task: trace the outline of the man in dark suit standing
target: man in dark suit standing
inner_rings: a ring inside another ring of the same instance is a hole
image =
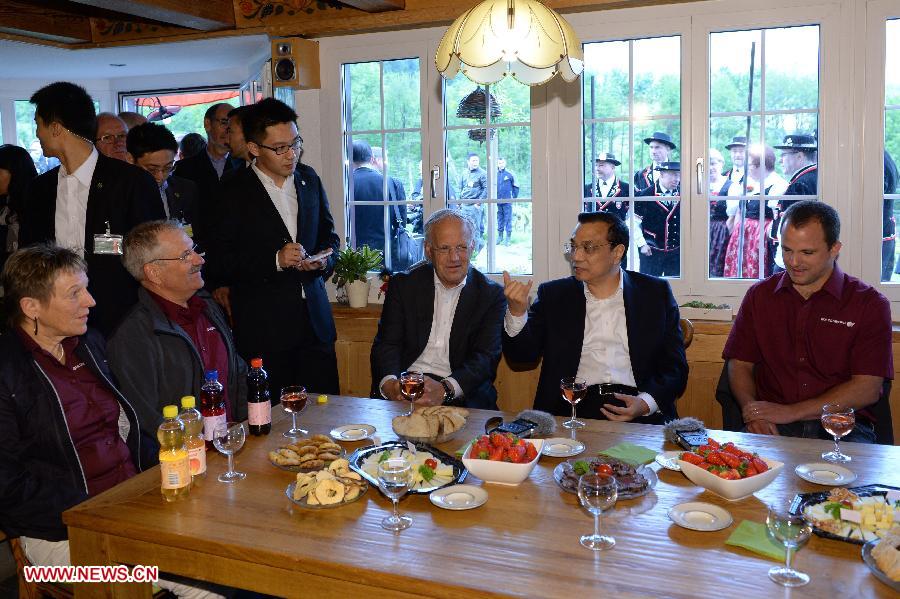
[[[514,174],[507,169],[506,159],[501,157],[497,161],[496,192],[498,199],[514,199],[518,198],[520,188],[516,183]],[[512,219],[512,203],[508,202],[501,202],[497,204],[497,238],[496,245],[506,244],[508,247],[511,243]],[[503,235],[504,231],[506,234],[506,238],[504,242]]]
[[[49,241],[74,250],[85,257],[90,274],[89,290],[98,304],[91,312],[89,324],[108,335],[136,299],[137,285],[121,264],[122,238],[132,227],[145,221],[165,218],[157,187],[151,176],[136,166],[100,154],[91,142],[96,128],[96,117],[92,99],[83,88],[69,82],[55,82],[35,92],[29,101],[34,104],[38,138],[45,155],[58,158],[61,165],[34,179],[21,215],[20,246]]]
[[[148,172],[155,179],[159,190],[160,204],[164,210],[166,219],[175,220],[181,222],[188,237],[193,237],[192,226],[196,219],[198,196],[197,187],[192,181],[173,175],[178,145],[173,134],[164,126],[148,122],[130,130],[126,139],[127,150],[136,165]]]
[[[680,272],[680,162],[662,162],[656,168],[657,176],[652,186],[634,195],[642,197],[655,197],[654,201],[635,201],[635,213],[641,220],[641,233],[643,237],[643,244],[638,238],[640,253],[640,271],[647,275],[678,277]]]
[[[658,424],[676,418],[675,400],[686,387],[688,370],[679,321],[679,311],[668,283],[664,280],[621,269],[621,262],[629,243],[628,229],[618,217],[608,212],[580,213],[573,237],[566,247],[575,275],[540,285],[535,303],[528,309],[528,296],[531,286],[513,280],[504,272],[505,292],[509,305],[504,322],[503,349],[510,362],[526,363],[543,359],[534,407],[559,415],[567,415],[572,407],[561,397],[560,380],[564,377],[579,377],[589,384],[587,397],[579,404],[579,414],[585,417]]]
[[[262,100],[242,115],[242,128],[254,165],[233,176],[221,193],[226,212],[221,229],[210,251],[209,262],[226,275],[231,287],[230,299],[238,351],[246,359],[262,357],[269,375],[269,383],[276,401],[280,389],[289,385],[304,385],[310,392],[339,393],[335,348],[336,330],[324,282],[332,271],[339,242],[322,183],[313,169],[298,162],[302,140],[298,134],[296,113],[282,102],[270,98]]]
[[[627,222],[627,216],[629,209],[629,184],[619,179],[616,175],[616,168],[622,164],[613,153],[600,152],[595,159],[594,168],[594,180],[590,183],[585,185],[584,191],[585,203],[585,212],[605,211],[616,214],[623,222]]]
[[[474,224],[457,210],[442,209],[432,214],[425,225],[425,251],[428,261],[405,273],[395,274],[391,279],[371,354],[373,390],[389,400],[403,400],[398,379],[401,372],[411,370],[425,373],[425,393],[418,403],[425,405],[458,404],[476,408],[497,409],[494,381],[501,353],[501,324],[506,304],[501,287],[470,266],[469,261],[474,248]]]
[[[356,204],[356,202],[371,202],[394,201],[400,199],[395,196],[397,190],[389,179],[386,190],[384,177],[375,163],[373,150],[367,141],[355,139],[352,146],[352,157],[353,215],[353,237],[356,247],[360,248],[365,245],[386,255],[386,242],[384,218],[386,209],[389,210],[388,217],[392,234],[396,227],[393,206]]]
[[[669,161],[670,153],[675,150],[676,146],[670,135],[664,132],[655,132],[651,135],[643,140],[649,147],[651,160],[651,164],[641,170],[636,172],[633,179],[634,185],[635,195],[644,190],[653,187],[657,176],[656,169],[661,163]]]
[[[220,187],[219,182],[225,172],[234,168],[229,154],[228,140],[229,112],[235,107],[226,103],[219,103],[208,108],[204,116],[204,126],[207,136],[207,147],[195,155],[178,161],[175,170],[176,175],[192,181],[197,185],[199,192],[199,203],[198,218],[194,226],[194,239],[204,244],[212,234],[216,226],[216,217],[223,209],[220,199]]]

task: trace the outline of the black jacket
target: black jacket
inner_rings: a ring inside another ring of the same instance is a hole
[[[146,171],[128,163],[99,154],[91,182],[86,212],[85,243],[85,257],[88,266],[89,290],[98,304],[90,311],[89,324],[107,336],[136,299],[137,283],[123,267],[120,256],[94,254],[94,234],[105,234],[108,221],[111,233],[124,236],[135,226],[146,221],[165,218],[157,184]],[[56,200],[59,166],[36,178],[29,190],[28,199],[23,209],[20,232],[20,247],[42,242],[54,242],[56,238],[55,226]]]
[[[27,536],[53,541],[67,539],[67,530],[61,519],[62,512],[88,498],[88,490],[77,453],[71,439],[59,399],[48,378],[14,331],[7,330],[0,338],[0,527],[9,536]],[[81,338],[74,353],[111,389],[132,425],[126,442],[138,471],[145,469],[158,462],[158,446],[153,438],[142,435],[137,414],[131,405],[114,386],[101,336],[91,329]]]
[[[166,405],[177,404],[183,395],[192,395],[199,398],[205,368],[190,336],[176,323],[169,320],[154,299],[143,288],[138,291],[138,303],[133,307],[109,340],[110,364],[122,390],[132,402],[147,433],[154,434],[162,420],[162,408]],[[201,291],[200,296],[206,303],[205,315],[220,332],[228,353],[228,379],[219,381],[225,386],[233,420],[240,421],[247,419],[246,363],[237,353],[231,331],[221,310],[206,292]]]
[[[194,156],[177,161],[174,175],[194,182],[197,187],[198,198],[196,222],[193,223],[194,240],[204,244],[212,236],[217,225],[217,216],[222,213],[221,195],[222,191],[218,174],[210,159],[208,153],[205,149]],[[229,157],[225,162],[223,175],[235,167]]]
[[[197,185],[193,181],[173,175],[169,177],[167,181],[166,196],[170,219],[180,220],[193,228],[199,216],[199,193]]]
[[[679,319],[679,311],[668,283],[663,279],[623,270],[623,292],[631,366],[638,391],[649,393],[657,403],[660,413],[636,422],[655,423],[676,418],[675,400],[684,390],[687,382],[688,370]],[[586,303],[583,283],[572,277],[545,282],[539,287],[536,300],[529,311],[525,328],[515,338],[503,333],[503,350],[508,360],[517,363],[532,363],[544,357],[533,407],[559,415],[571,414],[571,406],[562,399],[559,387],[561,378],[576,376],[583,346]],[[597,407],[581,402],[579,412],[589,418],[604,418]]]
[[[493,384],[501,354],[501,331],[506,302],[502,288],[471,266],[457,304],[449,339],[449,357],[452,376],[463,390],[466,407],[496,409],[497,394]],[[424,263],[407,272],[394,274],[391,278],[371,354],[373,387],[377,387],[382,378],[391,374],[397,376],[415,362],[425,348],[430,334],[434,311],[435,284],[433,265]]]
[[[294,183],[299,203],[297,240],[311,256],[331,247],[335,252],[328,258],[326,269],[307,272],[291,268],[277,272],[276,253],[291,239],[280,215],[254,170],[247,168],[231,178],[228,186],[223,192],[227,213],[209,256],[210,268],[230,282],[235,336],[239,350],[243,356],[257,355],[263,351],[280,351],[292,348],[303,342],[303,320],[297,316],[300,310],[306,310],[315,336],[321,342],[330,343],[336,340],[336,330],[324,283],[333,270],[339,244],[325,191],[318,176],[311,167],[300,164],[294,174]],[[301,298],[301,286],[306,299],[304,303]]]
[[[385,252],[385,237],[384,214],[387,209],[391,235],[395,235],[398,225],[398,218],[405,226],[406,218],[406,205],[377,206],[373,205],[354,205],[354,231],[353,236],[357,249],[367,244],[370,248]],[[353,171],[352,181],[354,192],[353,196],[354,202],[365,201],[401,201],[406,199],[402,183],[397,178],[389,177],[387,188],[387,197],[385,197],[383,175],[372,167],[364,166]]]

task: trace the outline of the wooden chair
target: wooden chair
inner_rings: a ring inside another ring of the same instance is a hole
[[[680,326],[682,331],[683,337],[684,348],[687,349],[691,344],[693,339],[694,331],[694,327],[692,323],[689,319],[685,318],[680,318]]]

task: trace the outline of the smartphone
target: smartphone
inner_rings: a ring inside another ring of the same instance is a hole
[[[530,437],[537,425],[536,423],[525,419],[518,419],[511,422],[505,422],[488,432],[506,432],[511,433],[519,437]]]
[[[708,433],[704,430],[692,430],[688,431],[676,431],[676,442],[683,448],[688,451],[690,451],[697,447],[708,444]]]
[[[329,256],[333,253],[333,248],[329,248],[319,253],[314,255],[308,256],[303,261],[312,262],[319,261]]]

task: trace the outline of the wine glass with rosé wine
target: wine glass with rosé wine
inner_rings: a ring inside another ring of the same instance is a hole
[[[568,429],[574,429],[584,427],[585,423],[576,419],[576,404],[586,397],[587,393],[587,386],[586,381],[575,377],[566,377],[561,379],[560,386],[563,399],[571,404],[572,408],[572,416],[570,420],[563,422],[563,426]]]
[[[824,429],[834,437],[834,447],[833,451],[823,453],[822,458],[827,461],[832,462],[849,462],[853,458],[840,452],[839,440],[851,432],[855,425],[855,414],[852,408],[845,407],[839,404],[826,404],[822,409],[821,422]]]
[[[399,378],[401,390],[401,394],[410,402],[410,407],[409,412],[404,415],[408,416],[413,414],[414,408],[414,402],[424,395],[425,385],[424,374],[419,372],[409,371],[402,372]]]
[[[306,407],[307,401],[307,393],[305,387],[301,386],[289,386],[282,388],[280,396],[280,401],[284,410],[292,415],[292,427],[290,430],[283,432],[283,436],[291,438],[299,437],[308,434],[308,431],[299,427],[297,420],[297,416]]]

